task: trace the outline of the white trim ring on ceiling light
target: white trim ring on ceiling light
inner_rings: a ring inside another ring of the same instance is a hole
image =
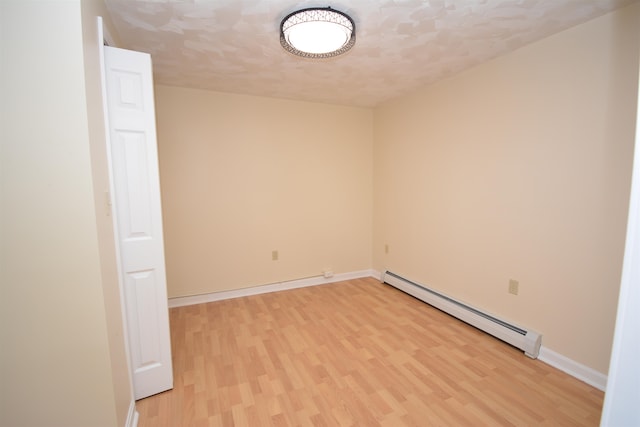
[[[296,11],[286,16],[282,21],[280,27],[280,42],[284,49],[293,54],[308,58],[328,58],[340,55],[348,51],[354,46],[356,37],[354,21],[346,14],[335,10],[330,7],[324,8],[308,8]]]

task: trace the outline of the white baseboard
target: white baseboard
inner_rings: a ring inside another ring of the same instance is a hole
[[[375,270],[370,270],[370,276],[376,279],[376,280],[383,281],[383,273],[379,271]]]
[[[564,372],[602,391],[605,391],[607,382],[607,375],[601,373],[595,370],[570,359],[560,354],[542,346],[538,358],[539,360]]]
[[[136,409],[135,402],[135,400],[132,400],[130,405],[126,423],[125,427],[137,427],[138,423],[139,415]]]
[[[369,277],[380,278],[380,273],[373,270],[363,270],[359,271],[336,274],[329,278],[322,276],[317,276],[289,281],[234,290],[225,291],[189,296],[169,298],[168,303],[169,308],[199,304],[253,295],[319,285],[360,278]]]

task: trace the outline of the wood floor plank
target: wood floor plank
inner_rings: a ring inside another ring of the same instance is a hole
[[[244,426],[471,426],[486,425],[517,426],[598,426],[603,400],[603,393],[539,361],[527,358],[522,352],[374,279],[357,279],[345,282],[170,309],[170,317],[174,373],[174,389],[137,402],[139,427]]]

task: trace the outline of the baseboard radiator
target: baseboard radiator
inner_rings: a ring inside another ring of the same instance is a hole
[[[387,270],[382,276],[382,281],[418,299],[487,333],[524,351],[527,356],[534,359],[538,357],[542,337],[539,333],[522,328],[483,312],[477,309],[417,283],[411,281]]]

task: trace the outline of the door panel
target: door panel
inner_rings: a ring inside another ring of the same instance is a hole
[[[154,105],[150,55],[109,47],[105,47],[105,67],[112,176],[114,188],[113,204],[116,212],[115,219],[125,303],[125,308],[135,396],[138,399],[170,389],[173,385],[165,267]]]

